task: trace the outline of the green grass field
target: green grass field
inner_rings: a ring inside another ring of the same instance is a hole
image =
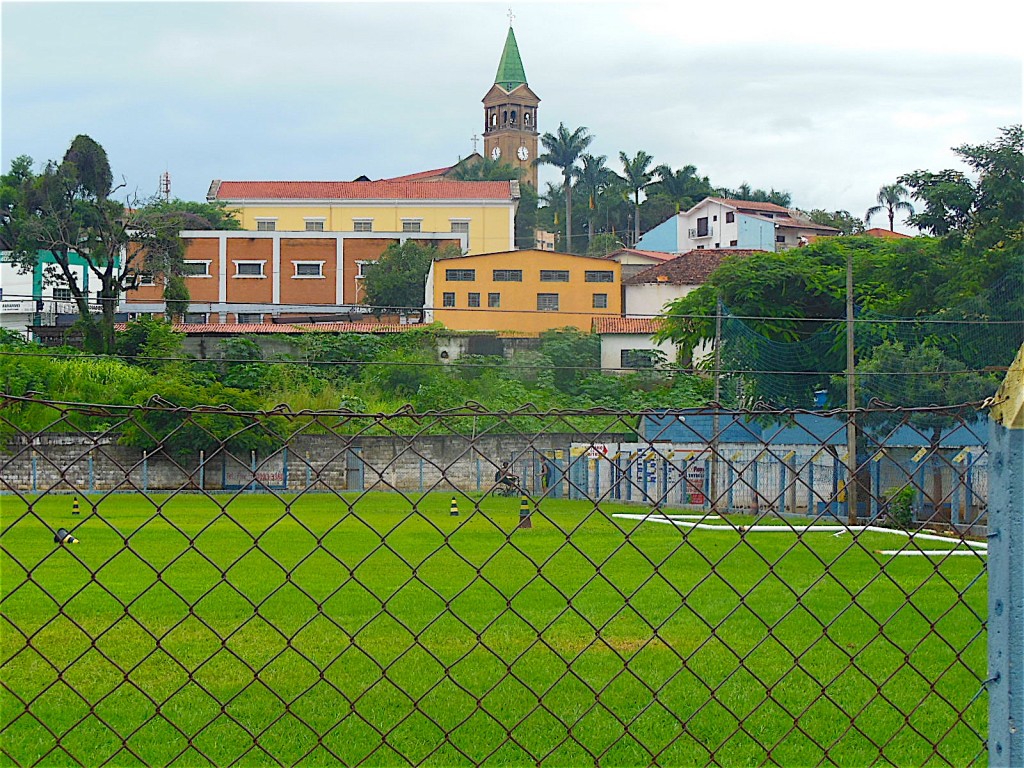
[[[281,500],[271,496],[110,496],[73,518],[69,496],[46,496],[27,506],[14,496],[0,498],[2,598],[0,733],[3,764],[98,765],[434,764],[571,765],[834,764],[961,765],[984,760],[987,698],[979,693],[986,664],[984,562],[976,558],[884,558],[870,553],[900,543],[882,534],[831,536],[691,531],[610,517],[631,507],[545,500],[531,530],[517,530],[518,499],[460,500],[461,517],[449,517],[450,494],[429,494],[413,503],[394,493],[347,498],[324,495]],[[73,526],[80,543],[68,549],[53,545],[51,527]]]

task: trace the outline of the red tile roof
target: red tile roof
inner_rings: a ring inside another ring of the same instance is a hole
[[[266,323],[262,324],[216,323],[190,324],[186,323],[174,324],[174,329],[187,335],[216,334],[299,334],[317,331],[335,333],[387,333],[411,330],[419,326],[367,322],[363,323],[336,323],[312,323],[280,324]],[[126,323],[119,323],[114,325],[116,330],[123,331],[126,327]]]
[[[453,166],[446,166],[441,168],[430,170],[383,179],[381,181],[395,182],[414,181],[434,180],[442,178],[444,174],[452,170]]]
[[[692,250],[682,254],[671,261],[650,267],[623,281],[623,285],[639,285],[659,283],[678,285],[702,285],[725,259],[732,256],[743,257],[765,252],[764,250],[734,249],[712,249]]]
[[[512,200],[512,183],[508,181],[440,181],[428,184],[414,181],[399,181],[383,180],[362,182],[282,181],[222,181],[215,191],[217,200],[301,200],[305,199],[342,200],[356,199],[365,200],[437,199],[450,200],[485,199]]]
[[[593,329],[596,334],[634,334],[651,335],[660,329],[662,322],[660,318],[619,317],[614,316],[594,318]]]
[[[867,236],[883,238],[893,238],[897,239],[904,238],[910,238],[910,236],[905,234],[883,229],[884,228],[871,228],[862,233],[863,235]]]
[[[711,197],[706,199],[708,200],[725,204],[737,208],[762,211],[783,213],[789,215],[791,210],[773,203],[730,199],[725,198]]]

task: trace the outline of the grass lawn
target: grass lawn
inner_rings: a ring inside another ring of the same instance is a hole
[[[517,530],[519,499],[460,500],[461,516],[449,516],[450,494],[431,494],[410,501],[397,494],[372,493],[361,497],[240,495],[114,496],[84,500],[81,517],[72,517],[70,496],[43,496],[30,508],[13,496],[0,498],[0,572],[2,579],[0,734],[3,764],[217,765],[320,764],[682,765],[723,764],[958,765],[986,761],[987,698],[979,693],[985,669],[986,578],[981,558],[881,557],[872,552],[906,543],[882,534],[832,536],[690,531],[610,516],[638,508],[561,500],[543,501],[532,530]],[[52,528],[71,526],[81,543],[66,549],[53,544]]]

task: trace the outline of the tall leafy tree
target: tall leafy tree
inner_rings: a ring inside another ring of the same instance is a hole
[[[865,215],[865,222],[870,224],[870,218],[884,211],[888,217],[890,231],[894,231],[894,222],[896,214],[902,210],[912,215],[914,211],[913,206],[904,199],[909,195],[907,188],[899,183],[881,186],[876,199],[877,204],[868,208]]]
[[[650,185],[655,178],[655,174],[651,166],[654,158],[644,151],[640,149],[632,159],[624,152],[620,151],[619,158],[623,165],[623,177],[631,189],[634,200],[634,233],[633,244],[638,243],[640,236],[640,193]]]
[[[560,123],[556,133],[546,133],[541,136],[541,142],[546,151],[538,156],[536,163],[553,165],[561,169],[565,194],[566,216],[566,252],[573,252],[572,233],[572,181],[575,175],[577,161],[593,140],[586,127],[579,127],[572,131],[566,128],[564,123]]]
[[[846,210],[829,211],[821,209],[813,209],[805,214],[814,222],[839,229],[843,235],[856,235],[865,232],[865,222],[861,219],[854,216]]]
[[[697,203],[714,193],[714,189],[706,176],[698,176],[696,167],[690,163],[676,170],[665,163],[654,168],[658,178],[649,187],[647,191],[648,197],[663,196],[671,200],[676,206],[676,210],[687,210]]]
[[[79,320],[88,350],[107,353],[114,352],[114,319],[121,292],[137,286],[141,272],[169,270],[182,259],[176,219],[132,210],[111,197],[124,185],[113,186],[113,176],[105,149],[86,134],[74,138],[60,163],[50,161],[39,175],[32,174],[23,157],[16,160],[3,183],[1,218],[3,243],[21,269],[30,271],[38,265],[40,251],[50,253],[62,283],[69,289],[79,311]],[[90,298],[73,262],[82,258],[92,282],[99,285],[100,314],[91,313]]]
[[[368,268],[363,282],[365,303],[371,305],[379,312],[392,308],[421,309],[425,302],[425,286],[430,265],[435,259],[456,257],[462,255],[456,246],[448,246],[443,249],[409,239],[406,243],[389,245],[381,255],[378,261]]]
[[[736,189],[722,188],[718,189],[716,193],[727,198],[745,201],[771,203],[788,208],[792,203],[791,193],[784,191],[778,191],[773,188],[769,190],[760,189],[753,189],[748,183],[744,182]]]

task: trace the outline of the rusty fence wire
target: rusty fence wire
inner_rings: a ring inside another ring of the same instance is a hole
[[[842,412],[700,409],[648,412],[466,409],[432,413],[240,412],[214,407],[184,409],[159,400],[128,407],[60,403],[0,397],[0,627],[0,761],[15,765],[456,764],[637,765],[841,764],[960,765],[985,762],[987,422],[973,409],[882,409]],[[847,453],[847,419],[858,426],[855,457]]]

